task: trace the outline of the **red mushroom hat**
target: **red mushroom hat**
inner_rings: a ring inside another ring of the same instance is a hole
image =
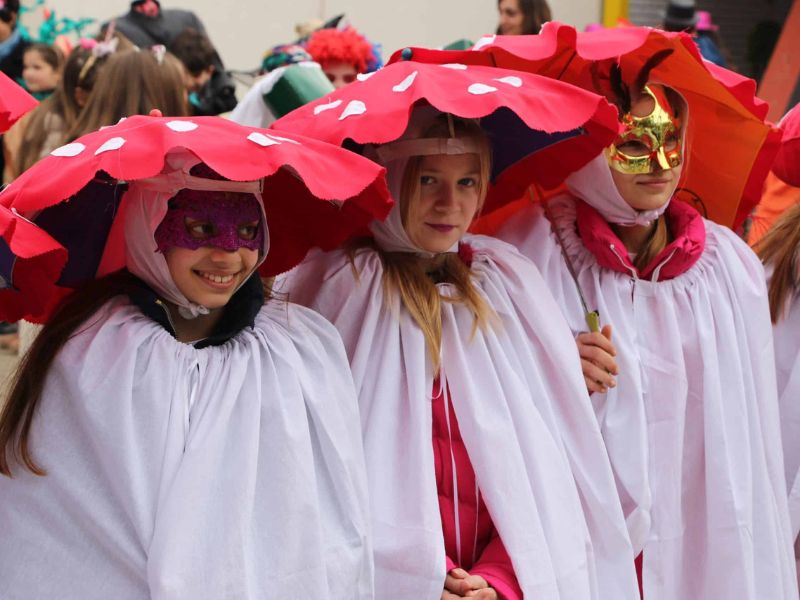
[[[46,318],[32,310],[22,315],[14,311],[8,294],[36,300],[36,305],[48,307],[80,283],[126,266],[124,246],[125,193],[128,183],[170,173],[169,155],[186,151],[224,178],[234,181],[263,181],[261,194],[270,235],[270,250],[259,270],[266,277],[286,271],[301,261],[311,247],[335,248],[354,235],[361,235],[372,220],[385,218],[392,205],[382,168],[361,156],[314,139],[240,126],[234,122],[216,117],[175,118],[134,116],[58,148],[19,177],[0,194],[0,206],[5,207],[4,217],[18,223],[23,214],[46,234],[32,253],[60,255],[47,238],[54,240],[68,253],[65,268],[56,270],[54,261],[35,282],[22,276],[20,243],[13,228],[0,249],[0,274],[10,293],[0,297],[0,319]]]
[[[371,74],[359,76],[359,80],[288,114],[274,123],[271,129],[302,134],[359,151],[367,144],[382,144],[398,140],[407,129],[412,112],[418,106],[431,106],[439,111],[463,118],[478,119],[492,146],[492,180],[484,210],[488,212],[521,196],[533,181],[546,189],[558,186],[570,173],[586,164],[616,137],[618,127],[616,110],[601,96],[565,83],[536,75],[485,66],[473,66],[461,63],[431,64],[416,62],[414,54],[406,53],[407,58]]]
[[[0,133],[7,131],[16,121],[26,113],[33,109],[38,103],[30,94],[6,75],[0,71]]]

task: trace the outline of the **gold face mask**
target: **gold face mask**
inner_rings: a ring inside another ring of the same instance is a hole
[[[652,88],[645,86],[643,93],[654,100],[654,109],[649,115],[642,117],[635,116],[630,113],[624,114],[621,120],[625,130],[607,150],[608,162],[612,168],[624,174],[647,174],[662,170],[667,170],[677,167],[682,163],[681,122],[670,105],[664,91],[659,87]]]

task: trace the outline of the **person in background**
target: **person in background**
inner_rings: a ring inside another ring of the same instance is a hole
[[[22,79],[23,63],[23,57],[25,50],[29,44],[22,36],[17,24],[19,13],[19,0],[0,0],[0,71],[21,85],[25,85]],[[6,329],[0,324],[0,334],[15,333],[16,329],[12,326]],[[0,172],[4,171],[5,167],[4,152],[0,156]]]
[[[115,19],[115,28],[142,49],[164,44],[172,53],[173,44],[178,36],[188,28],[204,34],[206,30],[199,18],[193,12],[179,9],[162,9],[159,0],[135,0],[131,5],[128,13]],[[215,115],[230,111],[236,106],[235,84],[226,72],[219,54],[214,51],[214,70],[210,79],[197,93],[197,104],[193,104],[193,113],[197,115]]]
[[[329,28],[317,30],[309,38],[306,44],[306,49],[314,61],[320,64],[326,75],[336,89],[355,81],[357,74],[373,71],[379,66],[379,58],[375,56],[373,45],[355,29],[350,26],[342,30]]]
[[[217,54],[207,35],[193,28],[188,28],[174,38],[170,50],[174,56],[180,60],[184,68],[184,83],[189,97],[189,101],[192,108],[200,109],[200,98],[198,94],[211,79],[215,71],[215,61]]]
[[[3,137],[3,152],[5,159],[4,182],[9,183],[36,162],[66,142],[68,132],[75,124],[91,93],[98,75],[108,59],[118,48],[131,49],[133,45],[118,33],[99,42],[93,39],[82,39],[66,61],[61,79],[54,93],[16,123]],[[0,337],[0,348],[6,348],[24,355],[40,330],[40,326],[22,320],[13,326],[19,328]]]
[[[4,137],[4,153],[6,161],[3,179],[7,184],[40,159],[66,142],[67,133],[75,124],[82,109],[85,105],[101,70],[110,56],[121,46],[131,48],[131,44],[118,35],[101,42],[91,39],[82,39],[66,61],[60,81],[52,95],[14,125]]]
[[[706,11],[696,11],[695,0],[670,0],[667,9],[663,25],[664,30],[670,32],[686,32],[691,34],[703,58],[720,66],[728,68],[728,63],[723,52],[720,39],[717,33],[718,26],[713,24],[710,13]]]
[[[22,84],[23,58],[25,50],[30,44],[23,37],[17,26],[19,11],[19,0],[0,0],[0,71]]]
[[[498,24],[496,33],[500,35],[522,35],[537,34],[545,22],[552,20],[551,10],[546,0],[498,0]]]
[[[65,60],[63,53],[56,47],[45,44],[33,44],[25,50],[23,61],[24,65],[22,75],[27,90],[38,100],[42,100],[50,96],[54,91],[60,80]]]
[[[695,26],[696,35],[694,39],[703,57],[721,67],[730,68],[726,50],[718,33],[719,26],[713,23],[711,13],[707,11],[697,11],[698,20]]]
[[[800,529],[800,429],[800,340],[797,333],[800,326],[800,281],[798,277],[798,258],[800,254],[800,158],[796,135],[800,128],[800,103],[784,116],[779,125],[784,132],[783,142],[772,168],[771,177],[786,185],[787,207],[768,232],[753,247],[765,265],[773,329],[774,349],[781,421],[781,438],[783,445],[784,467],[789,498],[789,508],[796,560],[800,552],[800,544],[797,540]]]
[[[183,69],[179,60],[169,53],[161,46],[148,51],[129,50],[116,53],[109,60],[99,76],[94,89],[81,114],[67,136],[70,141],[105,126],[114,125],[122,118],[134,115],[148,115],[152,109],[159,109],[164,116],[188,116],[188,109],[183,81]]]

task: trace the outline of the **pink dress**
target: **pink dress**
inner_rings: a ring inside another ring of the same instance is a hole
[[[498,593],[504,600],[518,600],[523,598],[511,560],[496,529],[479,489],[471,463],[461,436],[452,403],[446,402],[437,378],[434,382],[432,407],[433,423],[433,446],[438,497],[446,553],[447,571],[460,567],[475,575],[483,577]],[[450,414],[445,413],[446,404]]]

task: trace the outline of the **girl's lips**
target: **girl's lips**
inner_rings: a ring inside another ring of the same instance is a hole
[[[642,185],[647,187],[658,188],[662,188],[667,186],[670,182],[667,180],[645,180],[637,182],[638,185]]]
[[[456,227],[452,225],[440,224],[426,223],[426,225],[442,233],[448,233]]]
[[[236,282],[238,273],[220,274],[196,270],[194,272],[202,281],[206,285],[218,290],[226,290],[232,287]]]

